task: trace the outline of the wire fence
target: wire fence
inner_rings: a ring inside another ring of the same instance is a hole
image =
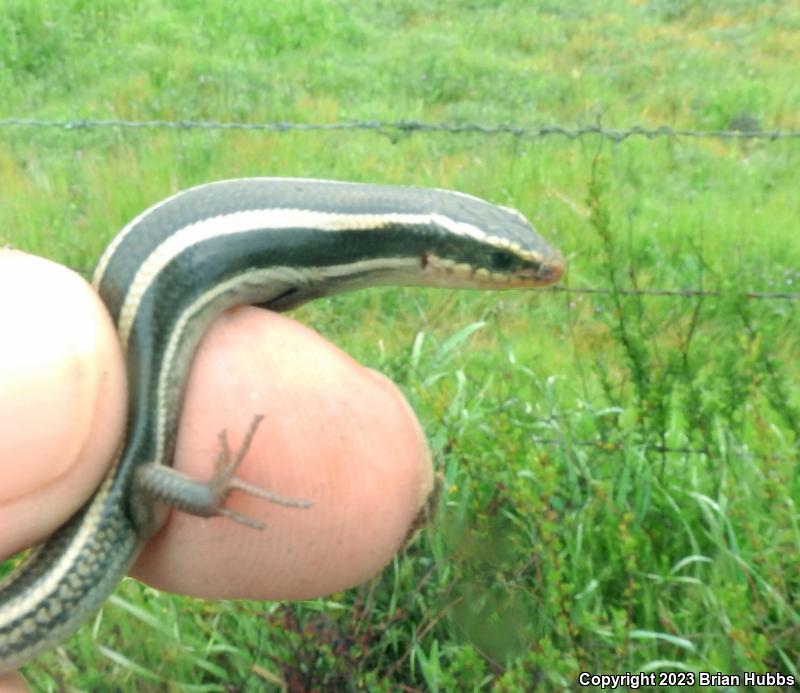
[[[751,117],[740,117],[732,120],[727,130],[714,130],[677,129],[665,125],[654,127],[636,125],[621,129],[592,125],[569,127],[560,125],[520,126],[509,124],[488,125],[477,123],[442,123],[411,120],[374,120],[321,123],[310,123],[286,121],[260,122],[248,122],[201,120],[165,120],[83,119],[48,119],[14,118],[0,119],[0,128],[54,128],[69,131],[104,128],[192,130],[230,130],[280,132],[298,131],[371,131],[394,138],[415,133],[474,134],[489,136],[507,135],[525,139],[539,139],[556,136],[574,139],[591,135],[603,137],[618,143],[637,136],[648,139],[665,138],[708,138],[734,140],[756,139],[773,141],[788,139],[800,139],[800,130],[762,130],[758,121]]]
[[[324,132],[361,131],[371,132],[394,139],[419,133],[455,135],[509,136],[520,139],[535,140],[553,137],[576,139],[588,136],[601,137],[617,143],[637,137],[652,140],[659,138],[683,138],[733,140],[800,140],[800,130],[762,130],[756,119],[744,116],[733,120],[727,130],[704,130],[678,129],[667,126],[649,127],[637,125],[626,128],[609,128],[598,125],[572,127],[549,125],[531,127],[505,124],[489,125],[474,123],[439,123],[410,120],[381,120],[314,123],[282,121],[266,122],[227,122],[204,120],[50,119],[14,118],[0,119],[0,128],[43,128],[77,132],[93,129],[161,129],[177,131],[196,130],[250,131],[283,133],[288,132]],[[543,289],[552,293],[595,295],[613,295],[677,298],[721,298],[731,292],[693,288],[613,288],[559,285]],[[566,440],[560,437],[532,436],[530,442],[540,445],[574,446],[594,449],[613,454],[628,446],[603,440]],[[800,292],[784,291],[737,291],[736,295],[755,300],[800,300]],[[658,454],[709,455],[708,449],[648,443],[640,446]],[[91,268],[73,267],[77,271],[88,276]]]
[[[661,297],[704,298],[718,298],[728,295],[726,292],[720,291],[696,289],[664,289],[618,288],[614,289],[593,287],[575,287],[558,285],[545,288],[550,292],[577,294],[612,295],[612,294]],[[745,291],[736,293],[749,299],[764,300],[800,300],[800,292],[775,292]]]
[[[626,128],[609,128],[598,125],[570,127],[560,125],[522,126],[507,124],[489,125],[477,123],[448,123],[411,120],[375,120],[317,123],[284,121],[252,122],[201,120],[164,120],[86,119],[82,118],[60,119],[12,118],[0,119],[0,128],[45,128],[76,132],[92,129],[114,128],[125,129],[209,130],[278,132],[314,132],[368,131],[394,138],[417,133],[472,134],[487,136],[504,135],[527,139],[540,139],[557,136],[573,139],[589,136],[599,136],[618,143],[638,136],[650,140],[658,138],[683,138],[737,140],[769,140],[800,139],[800,130],[762,130],[756,118],[741,116],[732,120],[727,130],[705,130],[677,129],[664,125],[653,127],[636,125]],[[625,288],[575,287],[562,285],[548,288],[553,292],[576,294],[609,295],[615,292],[624,295],[682,298],[718,298],[724,296],[725,292],[695,288]],[[755,300],[800,300],[800,292],[784,291],[743,291],[744,297]],[[73,268],[84,274],[89,274],[91,270],[84,268]]]

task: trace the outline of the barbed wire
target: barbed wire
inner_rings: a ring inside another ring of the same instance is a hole
[[[561,136],[572,139],[594,134],[618,142],[638,136],[650,139],[661,137],[679,137],[733,139],[800,139],[800,131],[762,131],[755,119],[747,118],[732,121],[736,129],[704,131],[671,128],[667,125],[651,128],[636,125],[625,129],[604,128],[598,124],[571,128],[559,125],[524,127],[512,125],[485,125],[474,123],[436,123],[411,120],[379,121],[355,121],[324,123],[312,123],[281,121],[255,123],[188,120],[58,119],[9,118],[0,120],[0,128],[13,127],[54,128],[72,131],[100,128],[162,129],[185,130],[244,130],[277,132],[298,131],[372,131],[392,137],[418,132],[459,134],[504,135],[532,139]],[[574,287],[559,285],[546,289],[552,292],[576,294],[610,295],[615,292],[622,295],[693,298],[698,297],[719,298],[730,293],[696,288],[680,289],[613,289],[598,287]],[[749,299],[764,300],[800,300],[800,292],[784,292],[745,291],[736,293]],[[84,268],[73,269],[87,275],[91,270]]]
[[[615,293],[627,296],[631,295],[642,296],[691,298],[698,297],[718,298],[731,295],[743,296],[749,299],[764,300],[800,300],[800,293],[790,292],[735,291],[726,291],[705,290],[693,288],[685,289],[663,289],[659,288],[647,289],[621,288],[614,289],[597,287],[576,287],[556,285],[544,289],[551,292],[577,294],[588,294],[611,295]]]
[[[636,125],[621,129],[590,125],[575,127],[552,125],[528,127],[508,124],[488,125],[476,123],[441,123],[410,120],[377,120],[324,123],[311,123],[287,121],[254,122],[191,120],[60,119],[6,118],[0,120],[0,128],[22,127],[35,128],[55,128],[71,131],[105,128],[197,130],[232,130],[277,132],[300,131],[372,131],[394,138],[415,133],[476,134],[488,136],[509,135],[517,138],[534,139],[558,136],[574,139],[589,135],[601,136],[617,143],[636,136],[651,139],[664,137],[675,138],[758,139],[773,141],[783,139],[800,139],[800,131],[761,130],[757,122],[748,118],[739,123],[734,120],[730,130],[708,130],[676,129],[669,126],[648,127]]]
[[[761,130],[756,119],[746,118],[732,121],[730,130],[709,130],[678,129],[667,126],[648,127],[637,125],[626,128],[609,128],[598,125],[571,127],[556,125],[529,127],[506,124],[490,125],[475,123],[440,123],[411,120],[378,120],[317,123],[287,121],[251,122],[200,120],[175,120],[73,119],[0,118],[0,128],[46,128],[73,131],[108,128],[137,129],[259,131],[280,133],[294,131],[370,131],[395,139],[401,136],[417,133],[472,134],[487,136],[510,136],[522,139],[540,139],[557,136],[574,139],[592,135],[619,142],[636,137],[652,140],[658,138],[709,138],[727,140],[767,140],[800,139],[800,131]],[[735,295],[757,300],[800,300],[800,292],[785,292],[745,291],[727,292],[694,288],[664,289],[581,287],[558,285],[545,288],[549,292],[566,294],[643,296],[677,298],[717,298]],[[598,440],[566,440],[562,438],[532,436],[530,440],[535,444],[585,447],[608,453],[622,451],[627,444]],[[677,446],[669,446],[649,443],[640,445],[659,454],[709,455],[708,450]],[[72,268],[87,277],[93,270],[85,267]]]

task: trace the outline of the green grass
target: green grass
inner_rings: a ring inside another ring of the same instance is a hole
[[[800,280],[800,149],[796,141],[641,140],[613,144],[594,138],[537,140],[440,134],[389,139],[374,133],[286,133],[0,129],[0,241],[87,269],[116,230],[141,210],[179,188],[214,179],[252,175],[300,175],[453,187],[522,209],[570,258],[568,283],[575,286],[705,288],[722,292],[721,298],[454,293],[418,290],[372,290],[303,307],[296,316],[399,383],[422,419],[446,485],[438,523],[371,583],[332,598],[299,604],[211,603],[162,595],[127,580],[95,620],[63,647],[32,662],[24,671],[36,690],[257,690],[281,680],[293,690],[517,690],[574,688],[579,671],[777,671],[800,675],[800,460],[800,317],[797,302],[746,300],[742,291],[796,291]],[[751,117],[763,129],[800,129],[800,10],[794,3],[689,1],[570,3],[510,1],[258,2],[11,0],[0,6],[0,117],[336,121],[413,118],[460,123],[655,125],[717,130]]]

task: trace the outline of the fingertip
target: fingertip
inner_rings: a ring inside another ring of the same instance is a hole
[[[15,251],[4,250],[0,252],[0,295],[12,297],[0,303],[0,320],[5,338],[0,342],[0,464],[0,526],[14,528],[0,537],[0,554],[6,554],[43,538],[75,511],[99,483],[121,433],[124,413],[124,372],[114,329],[98,297],[85,280],[69,269],[45,259]]]
[[[12,673],[10,674],[0,674],[0,693],[27,693],[29,689],[21,675],[17,673]]]
[[[220,429],[228,429],[232,447],[239,445],[254,414],[265,415],[240,471],[244,479],[283,496],[313,501],[311,509],[283,508],[240,494],[229,497],[227,504],[243,514],[264,521],[266,529],[260,533],[224,519],[203,520],[174,512],[168,525],[151,543],[136,568],[136,575],[159,588],[207,597],[278,599],[309,598],[341,590],[369,579],[389,562],[400,547],[434,484],[430,456],[422,429],[404,396],[390,380],[364,367],[310,329],[287,318],[248,307],[227,312],[206,334],[193,364],[177,445],[176,466],[196,478],[208,478]],[[212,563],[201,559],[211,553],[216,557]]]
[[[424,510],[435,490],[436,480],[433,468],[430,448],[424,431],[421,424],[409,402],[393,381],[380,371],[368,367],[365,372],[375,380],[376,384],[383,390],[391,405],[397,409],[396,414],[398,421],[408,428],[404,438],[410,441],[409,454],[410,467],[408,471],[416,476],[414,484],[417,490],[416,496],[417,500],[413,506],[415,510],[415,515]]]

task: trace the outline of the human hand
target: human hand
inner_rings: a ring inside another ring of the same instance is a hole
[[[313,501],[312,509],[289,509],[234,491],[225,505],[267,524],[261,532],[222,518],[202,519],[173,511],[163,529],[152,538],[131,573],[156,588],[208,598],[297,599],[323,595],[358,584],[378,572],[395,554],[434,486],[429,452],[420,426],[400,392],[383,376],[363,367],[309,329],[285,317],[250,306],[224,313],[204,336],[193,362],[180,423],[173,466],[196,479],[211,478],[221,430],[226,429],[233,450],[237,449],[256,414],[265,415],[238,476],[287,497]],[[0,282],[2,337],[0,344],[0,556],[4,557],[47,537],[89,498],[111,463],[122,438],[126,404],[124,365],[114,329],[96,293],[78,276],[58,265],[21,253],[0,251]]]

